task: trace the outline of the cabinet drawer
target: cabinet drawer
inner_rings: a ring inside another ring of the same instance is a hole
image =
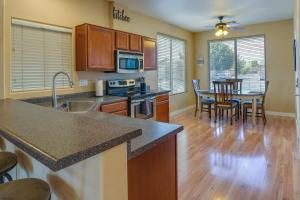
[[[162,94],[164,95],[160,95],[156,97],[156,101],[159,102],[164,101],[168,101],[169,99],[169,95],[167,94]]]
[[[127,110],[127,101],[124,101],[120,102],[114,103],[103,105],[101,106],[101,110],[102,112],[106,112],[111,113],[120,111],[125,110]]]
[[[114,114],[124,116],[128,116],[128,111],[126,110],[120,110],[122,111],[114,112],[112,113]]]

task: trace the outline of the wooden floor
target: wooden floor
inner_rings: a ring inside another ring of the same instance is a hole
[[[268,123],[265,127],[260,120],[256,128],[252,127],[250,119],[246,125],[239,123],[235,123],[231,126],[229,121],[225,122],[210,122],[207,117],[207,113],[202,113],[202,119],[194,118],[192,110],[173,119],[172,122],[184,125],[185,130],[178,135],[178,168],[179,200],[300,200],[300,152],[297,147],[295,125],[294,118],[267,116]]]

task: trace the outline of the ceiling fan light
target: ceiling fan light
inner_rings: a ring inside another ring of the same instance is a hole
[[[222,34],[222,30],[220,29],[218,29],[215,34],[217,37],[221,36]]]
[[[224,36],[228,35],[229,32],[226,30],[224,30],[223,33]]]

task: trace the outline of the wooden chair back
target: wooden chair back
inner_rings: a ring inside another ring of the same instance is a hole
[[[213,81],[214,90],[215,100],[216,104],[223,105],[231,105],[232,103],[234,87],[234,82],[224,81]]]
[[[243,79],[226,79],[227,82],[233,82],[234,84],[234,90],[238,91],[238,93],[241,93],[242,91],[242,85]]]
[[[197,98],[197,96],[199,93],[200,92],[196,92],[200,90],[200,80],[198,79],[194,79],[196,80],[192,80],[194,92],[196,96]]]
[[[262,105],[266,104],[265,103],[265,100],[269,86],[269,81],[266,81],[265,84],[265,90],[264,94],[262,98]]]

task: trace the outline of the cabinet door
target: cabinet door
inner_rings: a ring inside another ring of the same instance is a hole
[[[156,70],[157,66],[156,49],[156,40],[151,38],[143,37],[142,40],[142,44],[144,56],[144,69],[147,70]]]
[[[168,100],[166,101],[161,101],[156,103],[156,121],[165,122],[165,123],[169,123],[169,102]]]
[[[93,25],[89,25],[88,28],[88,68],[91,69],[97,69],[103,71],[115,71],[114,60],[114,46],[115,37],[114,30],[104,28]]]
[[[130,50],[129,49],[129,33],[118,31],[116,31],[115,34],[116,38],[115,36],[116,42],[116,49]]]
[[[141,36],[139,35],[134,34],[130,34],[130,50],[133,51],[141,52],[142,50],[141,40]]]
[[[176,135],[172,135],[151,148],[140,155],[129,160],[128,161],[128,200],[178,200],[177,191],[178,184],[177,181],[177,140]]]

